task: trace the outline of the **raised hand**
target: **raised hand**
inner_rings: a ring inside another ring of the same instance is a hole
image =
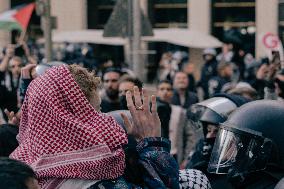
[[[132,95],[130,91],[129,90],[126,94],[127,106],[130,111],[133,120],[132,124],[129,120],[126,115],[123,114],[121,115],[125,123],[126,128],[128,133],[129,134],[133,135],[136,139],[138,141],[142,140],[143,138],[152,137],[160,137],[161,135],[161,124],[160,120],[158,116],[156,104],[156,98],[155,96],[151,96],[151,102],[152,106],[150,112],[150,103],[149,96],[146,90],[144,88],[142,91],[142,98],[141,100],[141,95],[137,86],[135,86],[134,89],[134,103],[133,100]]]
[[[13,125],[17,125],[18,126],[20,122],[20,113],[19,111],[16,115],[12,110],[11,112],[6,109],[5,108],[4,112],[8,118],[8,123]]]
[[[11,44],[7,46],[6,51],[6,56],[9,56],[7,57],[12,58],[14,55],[15,50],[15,46]]]
[[[32,72],[37,65],[35,64],[29,64],[27,65],[21,69],[21,75],[22,79],[31,79],[32,75]]]

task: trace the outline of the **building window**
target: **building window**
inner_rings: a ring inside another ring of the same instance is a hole
[[[103,28],[111,14],[113,9],[116,2],[116,0],[88,0],[87,3],[87,9],[88,15],[87,13],[88,19],[88,29],[103,29]]]
[[[278,10],[279,16],[278,14],[279,20],[279,29],[278,27],[279,31],[279,37],[281,40],[283,44],[284,40],[284,0],[279,0],[279,12]]]
[[[227,42],[231,42],[241,46],[245,50],[252,53],[254,52],[255,40],[255,29],[256,31],[255,24],[255,0],[239,0],[241,1],[233,0],[212,0],[212,34],[221,40]]]
[[[156,28],[177,27],[181,27],[186,28],[187,26],[187,10],[188,6],[187,4],[187,0],[152,0],[147,2],[149,7],[148,6],[149,12],[148,10],[149,15],[148,15],[152,25]]]

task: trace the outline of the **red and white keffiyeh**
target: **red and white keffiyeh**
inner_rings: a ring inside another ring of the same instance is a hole
[[[74,178],[92,180],[113,179],[123,174],[125,166],[125,157],[122,146],[127,143],[127,136],[123,129],[115,122],[113,118],[104,114],[97,112],[88,101],[69,71],[67,65],[54,67],[49,70],[43,75],[32,81],[28,89],[25,100],[22,107],[22,114],[18,138],[20,146],[11,154],[11,158],[17,159],[26,163],[32,167],[36,172],[41,185],[46,185],[50,180]]]

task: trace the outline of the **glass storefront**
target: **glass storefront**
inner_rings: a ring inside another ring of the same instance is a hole
[[[87,3],[87,7],[88,29],[103,29],[103,28],[112,12],[113,9],[116,2],[116,0],[88,0]]]
[[[114,7],[117,0],[88,0],[87,3],[87,23],[88,29],[103,29],[109,18],[112,12]],[[112,60],[116,66],[117,63],[118,64],[122,63],[124,60],[123,46],[98,45],[100,44],[89,44],[93,47],[94,51],[94,55],[97,60],[102,63],[108,60]]]
[[[182,27],[186,28],[187,26],[187,0],[150,0],[152,1],[148,1],[148,15],[152,25],[156,28],[178,27]]]

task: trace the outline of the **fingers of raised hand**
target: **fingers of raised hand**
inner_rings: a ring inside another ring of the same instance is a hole
[[[134,95],[135,105],[136,107],[140,107],[144,104],[142,104],[141,95],[138,87],[136,86],[134,86]]]
[[[7,46],[6,52],[10,53],[13,52],[14,52],[15,46],[16,45],[10,44]]]
[[[156,99],[157,98],[153,95],[152,97],[151,95],[151,99],[152,107],[151,109],[153,122],[152,125],[153,123],[153,127],[155,135],[156,136],[160,137],[161,135],[161,124],[157,110]]]
[[[25,69],[30,70],[38,65],[34,64],[28,64],[28,65],[23,68],[27,68]]]
[[[15,116],[17,115],[12,111],[10,113],[6,108],[4,111],[6,115],[8,118],[8,123],[12,124],[17,125],[19,121],[19,118]]]
[[[15,117],[13,117],[12,120],[9,120],[9,123],[15,125],[19,124],[18,123],[18,119]]]
[[[151,97],[152,108],[151,106],[151,111],[154,116],[158,115],[157,110],[156,98],[153,94]]]
[[[14,117],[14,113],[12,110],[11,112],[6,109],[4,111],[9,120],[13,120],[11,119]]]
[[[21,70],[21,74],[22,78],[26,78],[27,79],[31,77],[31,70],[35,68],[36,66],[36,64],[28,64],[28,65],[22,68]]]
[[[132,95],[130,91],[127,91],[126,96],[127,106],[131,113],[132,115],[134,113],[136,109],[133,102]]]
[[[149,96],[147,90],[146,91],[143,87],[142,92],[143,100],[143,104],[144,110],[148,113],[150,113],[149,107],[150,105],[149,100]]]

